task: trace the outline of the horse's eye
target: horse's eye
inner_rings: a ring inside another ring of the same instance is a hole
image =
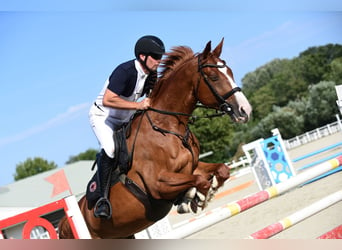
[[[218,75],[214,74],[210,75],[209,74],[209,78],[213,81],[218,81],[219,79]]]

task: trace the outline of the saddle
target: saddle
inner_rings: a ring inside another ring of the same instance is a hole
[[[132,180],[126,176],[132,165],[134,146],[131,152],[128,151],[126,140],[130,135],[131,131],[130,122],[114,132],[115,152],[115,159],[113,167],[111,171],[111,179],[109,188],[121,181],[127,189],[143,204],[146,210],[146,218],[155,222],[164,217],[169,211],[173,205],[173,200],[157,200],[143,190]],[[88,183],[86,193],[86,197],[88,205],[88,209],[92,209],[95,205],[97,201],[101,196],[98,173],[96,170],[96,172]],[[92,171],[97,163],[97,158],[92,167]],[[138,111],[135,116],[139,115]]]

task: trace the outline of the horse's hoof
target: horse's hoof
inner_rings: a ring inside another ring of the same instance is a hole
[[[187,203],[183,202],[181,204],[177,206],[177,211],[179,214],[183,214],[188,213],[190,212],[189,205],[188,207]]]
[[[197,191],[195,187],[191,187],[187,192],[186,191],[185,198],[189,199],[193,199],[195,196]]]
[[[190,202],[189,207],[190,211],[194,214],[196,214],[202,211],[201,207],[199,206],[198,202],[197,202],[194,200]]]
[[[218,181],[216,176],[213,176],[211,184],[211,186],[213,189],[217,189],[218,185]]]
[[[196,195],[199,201],[203,201],[201,202],[205,201],[206,197],[205,195],[199,192],[197,192]]]

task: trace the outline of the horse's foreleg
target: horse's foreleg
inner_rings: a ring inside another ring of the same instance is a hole
[[[199,209],[204,209],[207,205],[209,201],[213,198],[219,187],[221,187],[224,183],[229,177],[229,168],[225,164],[221,163],[211,163],[199,162],[194,174],[200,175],[211,182],[211,186],[206,195],[207,196],[203,196],[201,192],[199,192],[193,188],[189,189],[184,196],[180,203],[178,207],[178,213],[187,213],[191,211],[197,213]]]
[[[196,187],[197,190],[203,194],[206,195],[210,187],[210,181],[201,175],[192,175],[180,173],[168,172],[164,171],[159,173],[157,180],[158,181],[149,186],[151,187],[150,191],[153,197],[157,199],[174,199],[182,192],[192,187]]]
[[[230,172],[229,167],[222,163],[211,163],[199,162],[197,167],[194,172],[194,174],[198,174],[201,175],[209,180],[210,179],[214,176],[216,177],[218,183],[218,187],[221,187],[224,183],[230,176]]]

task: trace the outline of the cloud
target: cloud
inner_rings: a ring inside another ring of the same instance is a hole
[[[54,117],[46,122],[23,131],[13,135],[2,138],[0,138],[0,147],[5,146],[12,143],[20,141],[51,128],[65,123],[73,119],[79,115],[82,114],[88,110],[90,106],[90,103],[82,103],[72,106],[70,106],[66,111],[66,112],[59,114]]]
[[[272,30],[267,31],[249,39],[244,41],[236,46],[237,47],[232,48],[232,51],[237,51],[246,55],[249,55],[251,51],[258,52],[266,50],[270,51],[274,51],[287,48],[291,44],[295,43],[298,39],[303,39],[303,35],[304,31],[308,32],[308,29],[306,28],[306,24],[299,24],[291,21],[287,21]],[[248,51],[244,53],[244,51]]]

